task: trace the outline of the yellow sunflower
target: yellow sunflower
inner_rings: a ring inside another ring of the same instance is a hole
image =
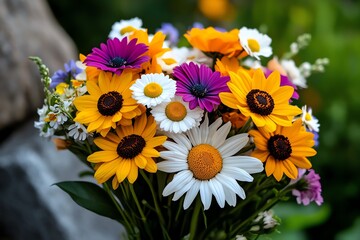
[[[193,28],[184,35],[185,37],[193,47],[197,48],[204,52],[209,53],[219,53],[226,56],[231,57],[239,55],[242,49],[238,35],[239,31],[238,29],[234,29],[229,32],[222,32],[217,30],[212,27],[209,27],[205,29]]]
[[[273,175],[277,181],[281,180],[284,174],[290,178],[293,179],[297,178],[298,174],[298,169],[296,168],[308,169],[313,166],[307,158],[315,155],[316,151],[312,148],[314,145],[314,136],[311,132],[307,132],[302,125],[301,119],[297,119],[290,127],[284,127],[278,126],[275,131],[272,133],[267,132],[262,129],[249,131],[249,133],[254,139],[256,150],[250,155],[259,159],[263,162],[265,162],[265,171],[268,176]]]
[[[280,75],[276,70],[266,79],[262,70],[257,68],[251,78],[247,72],[240,70],[237,73],[229,72],[231,80],[227,84],[231,92],[224,92],[219,94],[222,103],[231,108],[235,109],[239,109],[242,114],[247,117],[251,117],[254,123],[258,127],[263,127],[266,131],[271,132],[275,131],[277,125],[284,126],[291,126],[293,117],[302,113],[301,109],[296,106],[289,105],[289,100],[293,93],[294,89],[290,86],[280,86]]]
[[[89,132],[97,131],[104,137],[109,132],[110,128],[116,128],[117,124],[123,125],[127,125],[131,124],[131,119],[142,114],[142,109],[132,97],[132,93],[129,87],[134,83],[132,73],[124,71],[121,75],[110,75],[103,72],[99,73],[98,83],[91,81],[87,81],[87,90],[90,95],[84,95],[79,97],[74,100],[74,104],[78,111],[74,121],[79,122],[83,124],[88,125],[87,130]]]
[[[133,125],[127,126],[120,126],[115,129],[115,133],[110,132],[104,137],[95,138],[94,142],[101,150],[88,156],[87,160],[92,163],[96,164],[95,178],[100,183],[104,183],[113,176],[114,176],[112,183],[114,190],[126,177],[131,184],[134,183],[138,176],[138,168],[143,169],[154,174],[157,170],[157,166],[152,157],[159,157],[160,153],[154,148],[161,145],[166,141],[167,136],[154,136],[156,132],[156,123],[152,116],[147,117],[145,113],[136,118]]]

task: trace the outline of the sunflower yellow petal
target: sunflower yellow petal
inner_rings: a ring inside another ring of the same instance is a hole
[[[131,162],[131,167],[127,178],[130,183],[133,184],[136,180],[138,176],[138,168],[134,162],[132,160]]]
[[[147,157],[159,157],[160,155],[160,153],[156,150],[154,148],[144,147],[142,151],[142,154]]]
[[[99,151],[97,152],[92,153],[94,154],[89,155],[87,159],[89,162],[96,163],[107,162],[112,161],[119,157],[116,151]]]
[[[147,164],[145,168],[145,170],[151,173],[155,173],[157,170],[157,166],[155,162],[152,158],[147,158]]]
[[[123,181],[128,175],[130,171],[131,165],[131,160],[125,159],[123,159],[119,164],[116,172],[116,176],[119,183],[123,182]]]
[[[88,91],[90,95],[101,96],[103,93],[100,89],[98,85],[95,82],[91,81],[87,81],[86,85],[87,91]]]
[[[141,155],[143,154],[138,154],[140,155],[135,156],[135,162],[137,166],[138,167],[142,169],[144,169],[147,164],[147,159],[143,156]]]
[[[95,173],[94,177],[99,183],[103,183],[105,182],[116,173],[117,168],[119,164],[119,161],[117,160],[113,161],[107,162],[101,164],[97,169]]]
[[[110,151],[116,151],[118,144],[114,142],[107,139],[108,137],[107,135],[107,138],[99,137],[94,139],[94,142],[97,146],[103,150]]]
[[[161,145],[166,141],[167,137],[165,136],[158,136],[154,137],[148,140],[146,144],[146,147],[153,148]]]

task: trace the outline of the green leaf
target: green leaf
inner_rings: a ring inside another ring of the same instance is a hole
[[[71,198],[79,205],[93,212],[106,217],[121,221],[122,219],[110,197],[107,194],[104,189],[95,184],[90,182],[80,181],[65,181],[54,184],[70,195]]]

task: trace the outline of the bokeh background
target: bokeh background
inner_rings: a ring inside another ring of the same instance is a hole
[[[318,155],[312,159],[314,168],[320,175],[323,188],[324,204],[320,207],[314,204],[306,207],[296,205],[295,201],[277,206],[274,212],[283,219],[280,227],[281,235],[275,233],[268,237],[275,239],[360,239],[360,173],[360,67],[360,0],[295,0],[291,1],[261,0],[252,1],[240,0],[183,0],[179,1],[159,0],[108,0],[104,1],[92,0],[62,1],[47,0],[57,20],[74,41],[80,53],[88,54],[93,47],[98,47],[100,43],[105,41],[113,23],[120,20],[138,17],[143,20],[143,26],[152,32],[161,27],[161,23],[170,22],[183,34],[195,22],[200,22],[206,26],[212,25],[230,29],[244,26],[261,29],[271,37],[274,55],[280,56],[289,49],[289,44],[296,40],[297,36],[304,33],[309,33],[313,36],[310,45],[295,58],[298,63],[305,61],[313,62],[318,58],[327,57],[330,61],[325,73],[315,73],[308,80],[309,88],[300,91],[300,104],[305,103],[313,108],[313,113],[321,121]]]

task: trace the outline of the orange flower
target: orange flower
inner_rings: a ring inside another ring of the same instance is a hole
[[[169,48],[163,48],[164,41],[166,37],[161,31],[157,32],[150,41],[149,37],[147,32],[142,30],[135,30],[133,34],[129,36],[131,40],[132,39],[137,38],[137,43],[141,43],[146,44],[149,48],[148,53],[147,51],[146,55],[150,56],[150,61],[143,63],[142,67],[145,71],[145,73],[159,73],[163,72],[161,67],[157,62],[157,58],[161,56],[166,52],[170,50]]]
[[[242,114],[238,111],[235,110],[235,111],[224,113],[222,116],[223,120],[225,123],[229,121],[231,122],[232,126],[233,127],[237,129],[238,129],[245,125],[245,124],[249,117],[247,117]]]
[[[231,57],[239,55],[242,50],[238,36],[239,31],[238,29],[234,29],[229,32],[222,32],[217,30],[212,27],[209,27],[205,29],[193,28],[184,35],[185,37],[193,47],[197,48],[204,52],[209,53],[219,53],[226,56]]]

